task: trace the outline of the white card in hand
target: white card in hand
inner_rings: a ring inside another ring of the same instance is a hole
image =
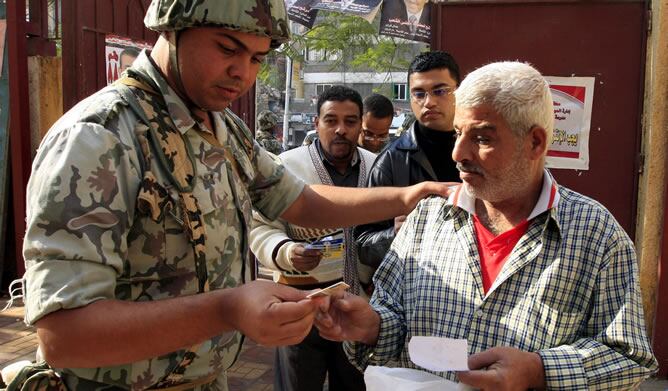
[[[453,339],[441,337],[423,336],[413,336],[410,341],[408,349],[411,361],[417,365],[426,369],[434,371],[465,371],[469,370],[467,365],[468,355],[468,344],[466,339]]]

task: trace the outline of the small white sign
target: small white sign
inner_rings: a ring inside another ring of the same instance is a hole
[[[411,361],[417,365],[426,369],[439,372],[448,371],[468,371],[468,343],[466,339],[454,339],[441,337],[425,336],[413,336],[409,343],[408,350]]]

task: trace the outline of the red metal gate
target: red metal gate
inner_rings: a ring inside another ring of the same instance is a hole
[[[105,48],[107,35],[115,35],[138,41],[156,42],[158,34],[145,28],[143,22],[144,14],[151,0],[69,0],[62,3],[63,35],[63,71],[64,109],[67,110],[80,100],[107,85],[105,67]],[[255,101],[254,88],[250,92],[233,103],[231,109],[236,113],[253,129],[254,125]]]
[[[609,209],[633,239],[635,228],[640,153],[641,123],[647,19],[647,3],[642,1],[588,2],[467,2],[447,2],[437,8],[435,23],[434,47],[451,52],[460,65],[464,74],[486,63],[502,60],[518,60],[531,62],[546,76],[594,76],[595,82],[589,147],[590,157],[590,169],[586,171],[552,170],[558,182],[596,199]]]

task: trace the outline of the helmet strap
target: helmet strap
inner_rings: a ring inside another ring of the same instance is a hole
[[[188,108],[195,108],[201,111],[208,113],[209,110],[200,107],[195,104],[193,100],[189,97],[181,76],[178,58],[178,42],[181,31],[177,30],[168,35],[169,61],[169,70],[171,78],[176,83],[177,91],[176,91]]]

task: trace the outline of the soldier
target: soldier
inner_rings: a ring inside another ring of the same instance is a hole
[[[283,150],[281,143],[274,136],[276,126],[279,121],[279,117],[274,113],[268,110],[266,110],[259,113],[257,117],[256,132],[255,139],[260,145],[268,151],[276,155],[280,154]]]
[[[445,186],[434,183],[409,188],[355,189],[305,185],[255,142],[247,126],[226,107],[252,86],[264,57],[290,37],[283,0],[198,0],[152,0],[145,18],[146,26],[161,33],[152,51],[142,52],[122,79],[79,103],[50,129],[36,155],[27,193],[27,229],[24,245],[26,322],[36,327],[43,356],[51,367],[33,367],[27,384],[10,384],[10,388],[65,385],[69,390],[166,388],[171,389],[227,389],[225,371],[238,355],[244,335],[270,347],[300,342],[310,330],[320,301],[307,299],[305,292],[268,282],[249,282],[248,237],[252,208],[271,221],[277,217],[305,227],[342,227],[408,213],[427,193],[447,193]]]

